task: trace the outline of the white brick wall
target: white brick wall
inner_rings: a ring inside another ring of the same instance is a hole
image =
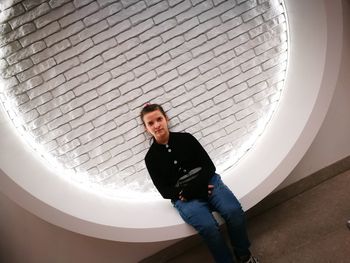
[[[156,102],[162,104],[168,113],[173,131],[191,131],[206,148],[221,172],[235,163],[253,145],[245,143],[258,139],[257,125],[266,125],[278,102],[284,83],[288,57],[288,40],[286,14],[282,0],[232,0],[228,1],[208,0],[137,0],[133,1],[99,0],[43,0],[37,1],[17,0],[0,2],[0,100],[19,132],[40,146],[45,152],[40,153],[50,161],[53,157],[60,167],[76,174],[74,180],[112,189],[118,194],[117,188],[128,186],[137,191],[154,191],[143,162],[149,143],[139,118],[139,111],[145,102]]]

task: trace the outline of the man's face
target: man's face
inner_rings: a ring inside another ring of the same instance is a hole
[[[157,142],[161,144],[165,144],[168,143],[169,136],[168,121],[167,117],[164,116],[159,110],[155,110],[155,111],[145,114],[143,118],[145,125],[147,131],[154,137]]]

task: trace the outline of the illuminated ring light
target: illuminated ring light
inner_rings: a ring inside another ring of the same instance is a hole
[[[249,209],[267,195],[286,178],[304,154],[314,138],[325,116],[333,94],[338,73],[341,56],[342,30],[341,1],[286,1],[290,31],[290,53],[288,73],[284,93],[279,106],[263,135],[252,148],[230,172],[233,176],[227,176],[223,179],[232,189],[241,201],[245,209]],[[167,200],[147,201],[112,198],[92,193],[85,189],[78,188],[68,181],[57,176],[35,156],[30,148],[19,139],[6,117],[2,114],[0,130],[1,164],[0,190],[21,206],[47,221],[69,230],[95,237],[112,240],[130,242],[152,242],[179,238],[194,234],[193,230],[183,222]],[[32,176],[26,176],[28,170]]]

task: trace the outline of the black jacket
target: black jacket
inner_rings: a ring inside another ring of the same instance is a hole
[[[188,133],[182,133],[170,132],[169,141],[167,145],[158,144],[155,140],[145,156],[145,163],[154,185],[165,199],[177,200],[180,191],[183,191],[182,195],[187,199],[208,197],[207,196],[208,179],[214,174],[216,169],[212,161],[207,153],[195,137]],[[203,167],[194,185],[185,189],[182,189],[175,186],[178,179],[187,172],[197,167]]]

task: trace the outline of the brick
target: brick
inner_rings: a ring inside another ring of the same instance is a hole
[[[198,19],[195,17],[181,24],[181,28],[180,26],[178,26],[161,34],[161,36],[164,42],[166,42],[175,37],[183,34],[191,29],[196,27],[199,23]],[[189,40],[187,33],[184,35],[186,40]],[[186,37],[187,35],[187,39]]]
[[[56,22],[54,22],[46,26],[39,30],[36,30],[35,32],[35,28],[32,32],[34,33],[27,35],[27,34],[21,39],[20,40],[21,45],[24,47],[43,39],[56,32],[60,30],[59,24]]]
[[[220,55],[225,52],[229,51],[236,47],[249,41],[249,35],[246,33],[243,34],[227,42],[226,43],[214,48],[214,53],[216,56]]]
[[[121,33],[116,36],[116,41],[117,39],[118,43],[121,43],[140,34],[153,26],[153,20],[151,19],[149,19],[141,23],[136,26],[132,27],[132,31],[131,29],[127,31]]]
[[[163,85],[166,92],[168,92],[173,89],[174,89],[179,86],[191,81],[191,80],[195,79],[200,76],[200,73],[198,69],[192,69],[192,70],[183,75],[180,79],[176,79],[175,81],[171,81]]]
[[[40,17],[35,20],[34,22],[37,28],[39,28],[39,29],[51,23],[60,19],[60,18],[65,16],[75,11],[75,8],[73,4],[72,3],[68,3],[64,5],[54,10],[53,10],[47,14]]]
[[[25,113],[30,111],[45,103],[53,98],[51,94],[47,92],[47,93],[41,95],[41,96],[28,101],[27,103],[21,105],[19,108],[22,113]]]
[[[20,0],[4,0],[0,2],[0,10],[3,11],[6,9],[11,8],[9,7],[13,6],[18,3],[22,1]]]
[[[49,3],[49,4],[52,8],[56,8],[61,6],[66,3],[72,1],[70,0],[50,0]]]
[[[2,47],[0,47],[0,58],[5,58],[17,51],[21,49],[22,48],[19,42],[18,41],[14,41],[7,45]]]
[[[214,38],[218,35],[222,34],[242,24],[242,20],[240,16],[238,17],[236,17],[223,23],[222,24],[215,27],[206,33],[206,36],[210,39]]]
[[[118,89],[114,89],[108,93],[102,95],[91,101],[83,106],[84,110],[86,111],[90,111],[96,108],[100,105],[106,105],[107,108],[109,108],[108,103],[116,98],[118,98],[120,97],[120,93]]]
[[[163,74],[176,68],[192,59],[190,52],[187,52],[170,61],[170,62],[156,69],[157,75],[159,76]]]
[[[24,13],[25,11],[21,4],[19,4],[12,7],[8,6],[10,7],[1,11],[3,12],[0,13],[0,23],[3,23],[7,21]]]
[[[168,5],[167,1],[162,1],[150,7],[135,15],[130,17],[130,19],[133,25],[135,25],[148,19],[154,17],[158,14],[168,9],[169,6]]]
[[[203,44],[208,39],[203,35],[201,35],[197,37],[185,42],[177,47],[169,51],[170,54],[172,58],[174,58],[195,48]]]
[[[233,8],[235,5],[233,1],[225,1],[225,2],[205,12],[198,16],[200,23],[202,23],[213,18],[218,16],[224,13],[228,10]]]
[[[79,64],[79,62],[78,58],[75,57],[62,63],[53,67],[44,73],[42,75],[43,79],[46,81],[57,76],[62,73],[67,72],[65,71],[70,70],[75,66]]]
[[[216,56],[211,60],[206,63],[199,66],[199,69],[202,74],[203,74],[212,69],[218,67],[222,64],[228,61],[229,61],[235,57],[234,51],[232,50],[225,53],[220,55],[221,56]],[[222,73],[224,73],[223,71]]]
[[[195,16],[197,16],[206,11],[212,8],[213,6],[212,2],[208,1],[204,1],[184,12],[182,12],[176,16],[176,21],[177,19],[178,23],[181,23],[194,17]]]
[[[255,67],[247,71],[240,74],[234,78],[230,80],[227,82],[230,88],[237,85],[243,82],[248,81],[249,81],[249,79],[256,77],[254,76],[259,76],[259,75],[262,71],[260,66]]]
[[[170,93],[174,92],[176,94],[176,98],[175,96],[171,99],[171,103],[172,107],[176,108],[182,104],[189,102],[194,94],[197,95],[203,94],[206,91],[204,86],[201,86],[193,90],[189,93],[188,94],[183,86],[181,86],[173,90],[172,89]],[[168,92],[167,93],[168,95]]]
[[[213,100],[215,104],[218,104],[223,102],[229,98],[231,98],[240,93],[244,91],[249,88],[248,87],[247,84],[244,82],[240,84],[230,88],[226,91],[214,97]]]
[[[86,73],[84,72],[88,72],[89,77],[92,79],[94,78],[90,77],[89,71],[92,69],[97,67],[103,63],[103,59],[99,56],[98,56],[77,66],[64,73],[67,80],[69,80],[80,75]]]
[[[4,70],[3,69],[8,67],[8,64],[6,60],[2,59],[0,59],[0,71]]]
[[[109,81],[111,78],[110,74],[108,72],[104,74],[85,84],[79,86],[74,89],[73,91],[76,96],[79,96],[93,89],[95,89],[105,83]]]
[[[82,108],[77,108],[63,115],[48,123],[47,126],[52,130],[69,123],[71,121],[77,118],[78,118],[84,114],[84,112]],[[55,105],[59,105],[61,104],[56,101]],[[70,92],[66,94],[72,94],[74,93]],[[68,95],[63,95],[66,96]],[[57,106],[53,107],[54,108]]]
[[[13,29],[18,28],[18,27],[31,21],[38,17],[39,17],[49,12],[50,10],[50,8],[48,4],[46,3],[44,3],[39,6],[31,10],[26,12],[22,15],[20,16],[10,20],[9,23]]]
[[[50,101],[38,107],[37,110],[38,110],[40,114],[44,114],[48,111],[52,109],[57,108],[64,104],[68,103],[70,101],[75,98],[73,92],[69,91],[58,97],[55,97]],[[62,125],[68,121],[64,121],[64,123],[60,123],[58,122],[62,121],[58,119],[54,121],[55,124],[59,123],[56,127]],[[69,114],[69,121],[71,120],[76,116],[74,115],[73,117],[73,114]],[[68,114],[66,113],[64,116],[65,116]],[[66,118],[68,117],[63,117]]]
[[[251,86],[252,86],[260,82],[270,78],[274,75],[277,75],[278,73],[283,72],[286,68],[286,63],[283,63],[283,64],[272,67],[267,70],[263,71],[263,73],[255,76],[248,80],[248,85]]]
[[[125,53],[127,60],[130,60],[151,50],[162,44],[162,39],[159,37],[157,37],[150,40],[139,45]]]
[[[105,124],[121,115],[125,113],[129,110],[127,106],[125,105],[119,105],[121,106],[113,110],[111,110],[104,114],[99,116],[94,120],[92,121],[95,128]]]
[[[41,77],[40,76],[36,76],[32,78],[17,85],[11,90],[12,95],[18,95],[31,89],[43,83],[43,81]],[[16,83],[18,83],[17,80]]]
[[[272,48],[278,46],[283,42],[285,41],[287,37],[286,33],[285,33],[280,36],[277,36],[273,38],[268,41],[265,42],[254,48],[255,53],[258,55],[259,55]]]
[[[66,39],[63,40],[54,45],[49,48],[44,49],[42,52],[32,55],[31,58],[35,64],[37,64],[47,59],[52,57],[61,52],[65,50],[71,46],[70,42]]]
[[[9,78],[19,73],[24,71],[29,68],[33,65],[32,61],[29,59],[25,59],[18,63],[8,67],[0,73],[0,76],[4,78]]]
[[[139,109],[145,102],[150,101],[161,101],[162,96],[164,96],[164,91],[161,89],[156,89],[158,90],[153,90],[149,92],[148,93],[138,97],[135,99],[129,102],[129,105],[130,109]]]
[[[25,114],[21,114],[21,117],[25,123],[28,123],[32,121],[38,117],[39,116],[38,112],[34,109],[28,112],[23,113]]]
[[[147,55],[151,58],[149,59],[153,59],[162,55],[168,52],[171,48],[175,48],[179,46],[183,43],[185,42],[183,36],[179,36],[170,40],[166,43],[161,45],[154,49],[148,52]]]
[[[1,80],[1,84],[4,89],[9,90],[14,87],[17,86],[18,82],[16,78],[15,77],[11,77],[13,78],[3,79]]]
[[[140,44],[140,42],[138,38],[132,38],[125,42],[120,45],[115,46],[115,47],[108,50],[102,54],[102,58],[103,57],[105,61],[107,61],[118,56],[127,52],[133,48],[134,48]]]
[[[61,111],[58,109],[54,109],[50,111],[43,115],[42,115],[34,120],[28,125],[31,129],[35,129],[42,126],[59,117],[62,115]]]
[[[176,70],[175,69],[169,72],[142,86],[142,90],[146,93],[153,89],[162,87],[163,85],[172,80],[178,77],[178,74]]]
[[[150,71],[141,78],[136,79],[120,87],[119,89],[122,95],[123,95],[134,89],[136,89],[155,79],[156,78],[156,74],[154,71]]]
[[[262,20],[261,16],[259,16],[249,21],[238,26],[227,32],[229,39],[231,39],[235,38],[240,35],[246,32],[251,29],[260,25],[263,23],[263,18]]]
[[[99,44],[95,45],[82,53],[82,54],[79,55],[79,58],[81,62],[84,62],[96,56],[97,55],[102,54],[104,51],[109,50],[115,46],[117,45],[116,39],[112,38]]]
[[[212,52],[207,52],[193,59],[182,65],[178,67],[178,71],[180,75],[182,75],[193,68],[198,67],[203,64],[204,64],[212,59],[213,59],[214,56]]]
[[[12,30],[9,24],[7,23],[3,23],[5,24],[0,24],[0,34],[3,34],[1,35],[8,33]]]
[[[240,65],[244,65],[242,67],[242,71],[245,72],[250,69],[253,68],[245,64],[244,63],[255,57],[254,51],[252,50],[250,50],[245,53],[244,53],[239,56],[234,58],[223,64],[219,67],[221,71],[222,72],[224,73]]]
[[[114,129],[103,135],[101,137],[104,142],[108,141],[130,131],[138,126],[138,123],[135,121],[137,120],[130,120],[129,122],[125,123],[122,125],[118,125],[118,129]]]
[[[107,94],[115,89],[118,89],[118,92],[120,92],[118,88],[127,82],[133,80],[134,78],[133,74],[129,72],[125,74],[111,80],[97,88],[97,91],[99,95]]]
[[[52,91],[52,94],[56,97],[61,95],[68,91],[72,90],[76,87],[80,85],[89,81],[89,78],[87,74],[82,74],[84,75],[81,75],[64,83],[63,84]]]
[[[95,2],[92,3],[82,8],[76,10],[75,12],[64,17],[59,20],[59,24],[60,24],[62,28],[64,28],[72,24],[97,11],[99,8],[98,4]]]
[[[163,0],[145,0],[146,3],[148,7],[149,7],[156,4],[161,1]]]
[[[235,95],[233,98],[236,103],[237,103],[246,99],[253,96],[254,95],[259,92],[267,88],[267,83],[265,82],[261,82],[256,85],[248,89],[247,89],[239,94]]]
[[[0,46],[6,45],[9,43],[19,39],[35,31],[36,30],[34,24],[30,23],[28,23],[10,32],[5,35],[0,35]],[[20,41],[23,47],[27,46],[23,44],[22,39],[18,41]]]
[[[70,151],[74,150],[76,148],[81,145],[78,139],[74,139],[76,140],[71,141],[68,143],[61,146],[57,149],[58,154],[61,155],[65,154]]]
[[[41,51],[46,48],[46,46],[44,42],[42,40],[31,45],[26,48],[22,49],[15,53],[7,57],[7,60],[10,65],[11,65],[18,62],[23,59],[25,59],[34,54]]]
[[[134,15],[140,12],[145,9],[146,9],[146,6],[144,2],[142,1],[138,1],[137,3],[133,5],[123,9],[119,12],[107,18],[107,20],[110,26],[112,26],[120,22],[125,20]]]
[[[66,161],[63,162],[65,167],[68,169],[72,169],[83,164],[89,160],[89,156],[86,154],[84,155],[82,155],[74,159]]]
[[[48,47],[49,47],[58,42],[82,30],[84,27],[83,23],[80,21],[79,21],[74,24],[71,25],[64,29],[63,29],[56,33],[45,38],[45,41]]]
[[[85,144],[92,140],[93,140],[112,130],[116,128],[118,126],[112,121],[111,121],[107,123],[106,124],[96,128],[89,132],[90,133],[85,134],[79,138],[82,144]]]
[[[84,18],[83,21],[86,26],[89,26],[93,24],[97,23],[106,18],[114,14],[119,12],[123,7],[121,3],[120,2],[116,2],[92,14]]]
[[[53,89],[65,82],[65,79],[63,75],[59,75],[59,76],[46,82],[45,83],[34,88],[29,90],[27,93],[30,99],[32,99],[39,96],[44,93]]]
[[[191,8],[192,6],[190,1],[188,0],[186,0],[182,2],[173,7],[168,9],[168,10],[161,13],[153,17],[153,19],[156,25],[161,23]]]
[[[104,30],[108,28],[108,25],[106,21],[101,21],[101,22],[83,30],[76,35],[70,37],[70,40],[73,45],[75,45],[80,42],[84,40],[94,36]]]
[[[54,57],[57,64],[59,64],[73,57],[78,55],[93,46],[93,43],[91,39],[88,39],[84,41],[75,46],[60,53]]]
[[[277,5],[275,4],[274,3],[273,8],[272,8],[265,12],[263,15],[264,20],[267,21],[273,18],[278,16],[284,12],[284,8],[283,8],[282,4]]]
[[[191,52],[192,53],[194,58],[210,50],[214,49],[214,48],[227,42],[228,41],[227,36],[223,34],[224,35],[220,35],[213,39],[209,41],[199,47],[194,48]]]
[[[133,71],[136,77],[139,77],[147,72],[152,70],[165,64],[171,60],[171,58],[167,53],[163,54],[163,55],[152,60],[147,61],[145,64],[140,66],[133,69]]]
[[[33,9],[33,8],[38,6],[44,2],[46,1],[44,0],[34,0],[36,1],[29,0],[26,0],[22,1],[22,4],[26,10],[28,10]]]
[[[93,90],[86,93],[79,97],[77,97],[66,104],[61,106],[61,109],[63,113],[66,113],[78,107],[82,106],[87,103],[94,99],[98,96],[97,92],[94,90]]]
[[[32,67],[25,71],[18,74],[17,77],[21,82],[22,82],[31,78],[47,70],[55,65],[55,61],[51,58],[48,59]]]
[[[209,79],[214,78],[219,75],[220,75],[220,73],[219,69],[215,68],[214,69],[205,73],[206,74],[199,75],[189,81],[188,80],[185,84],[185,86],[187,90],[191,90],[197,86],[199,86],[203,84]]]
[[[264,13],[270,9],[271,8],[270,4],[271,6],[270,2],[265,2],[242,14],[241,16],[244,22],[246,22]]]
[[[102,115],[107,112],[106,106],[102,105],[101,106],[97,108],[85,113],[80,117],[70,122],[71,127],[74,129],[84,124],[92,121],[98,116]]]
[[[92,2],[93,1],[95,0],[74,0],[73,2],[76,8],[79,8],[84,6]]]
[[[104,63],[98,67],[93,69],[88,72],[90,79],[92,79],[110,70],[113,77],[119,76],[112,69],[116,68],[126,62],[126,60],[124,56],[122,55],[116,58]],[[125,73],[127,72],[122,72]]]
[[[156,25],[152,27],[146,31],[139,35],[139,37],[141,41],[142,42],[146,41],[163,33],[177,26],[177,23],[175,19],[170,19],[158,25]]]
[[[200,104],[204,101],[208,100],[216,96],[221,93],[225,92],[225,91],[227,88],[226,84],[220,84],[222,85],[218,85],[215,89],[212,89],[207,92],[206,93],[196,97],[192,99],[192,102],[195,107]]]
[[[118,35],[131,27],[131,23],[127,20],[125,20],[109,29],[98,34],[92,38],[95,44],[101,43],[101,42],[106,40],[107,39],[114,37]]]

